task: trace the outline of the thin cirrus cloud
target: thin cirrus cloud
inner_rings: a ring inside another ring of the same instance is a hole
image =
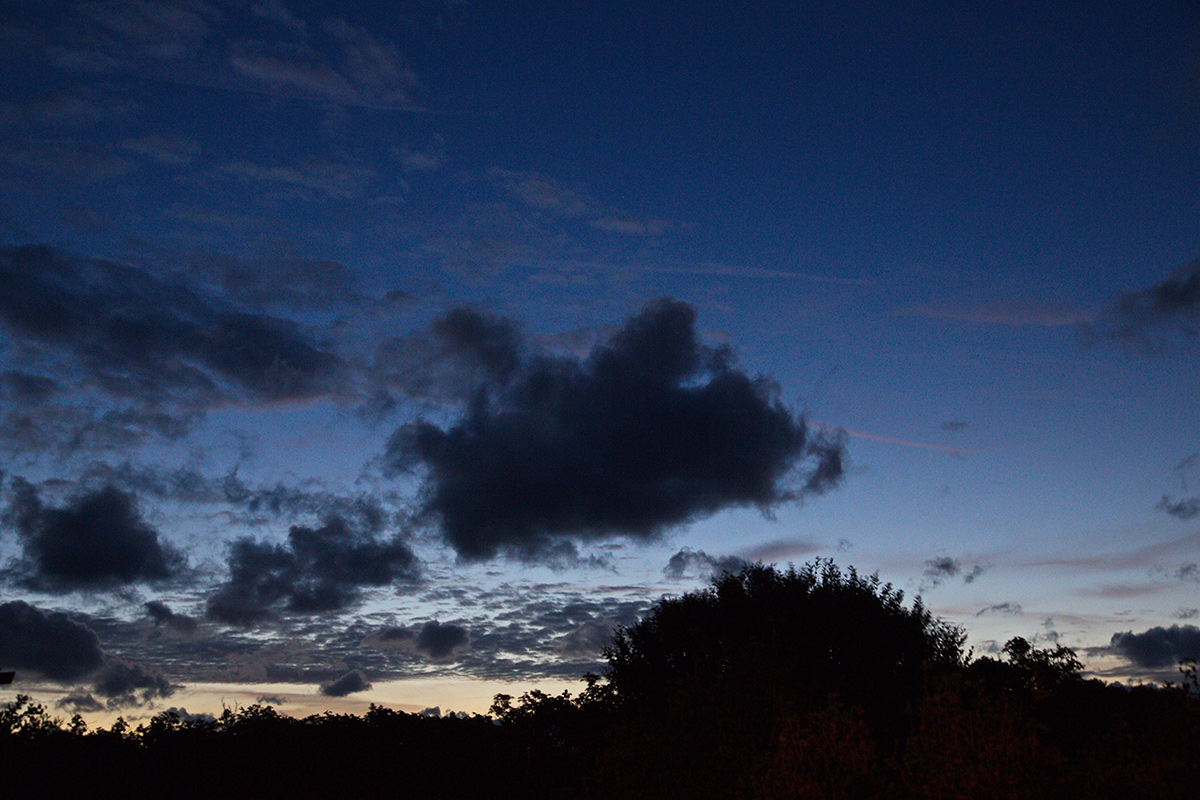
[[[531,561],[559,556],[578,541],[618,536],[654,540],[667,529],[735,506],[767,509],[823,492],[842,478],[844,453],[840,437],[812,435],[805,421],[779,404],[771,381],[735,369],[730,351],[701,345],[695,330],[695,311],[682,301],[662,300],[650,305],[582,360],[563,356],[527,355],[511,378],[492,392],[483,387],[462,417],[445,430],[423,419],[398,429],[388,444],[388,456],[396,471],[423,469],[422,505],[415,519],[433,524],[463,560],[484,560],[503,554]]]
[[[902,316],[928,317],[981,324],[1002,325],[1061,326],[1078,324],[1090,318],[1088,313],[1061,303],[1044,303],[1015,300],[995,300],[983,302],[948,302],[910,305],[899,308],[896,313]]]

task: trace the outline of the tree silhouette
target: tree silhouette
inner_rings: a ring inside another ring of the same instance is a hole
[[[607,676],[619,704],[658,711],[675,694],[693,688],[773,702],[785,697],[812,707],[833,693],[861,707],[892,706],[894,698],[915,690],[928,668],[962,666],[964,632],[933,618],[918,599],[906,608],[903,593],[873,576],[863,577],[852,568],[845,573],[826,559],[783,571],[762,564],[718,576],[708,589],[661,600],[641,623],[619,630],[605,653],[608,664]]]

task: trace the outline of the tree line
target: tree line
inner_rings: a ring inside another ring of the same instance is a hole
[[[1083,677],[1081,663],[1068,647],[1039,648],[1018,637],[993,658],[964,651],[965,635],[879,579],[821,561],[785,570],[759,565],[719,575],[706,589],[660,600],[640,623],[618,630],[606,649],[604,675],[587,675],[579,693],[497,695],[488,715],[427,717],[374,706],[364,715],[325,714],[296,720],[262,704],[226,712],[217,719],[192,719],[167,711],[134,728],[120,720],[110,728],[90,731],[79,715],[64,723],[23,696],[0,711],[0,755],[6,765],[4,783],[24,797],[101,789],[106,794],[157,787],[176,796],[311,797],[333,794],[364,797],[687,798],[1127,798],[1133,791],[1159,798],[1192,796],[1200,780],[1200,688],[1194,662],[1182,664],[1179,684],[1123,687]]]

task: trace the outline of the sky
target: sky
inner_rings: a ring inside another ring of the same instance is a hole
[[[373,702],[410,711],[485,711],[494,692],[570,686],[603,665],[601,649],[616,626],[634,624],[658,598],[699,588],[719,570],[826,559],[892,584],[964,630],[975,655],[995,654],[1010,637],[1074,648],[1092,675],[1122,681],[1171,679],[1177,659],[1200,652],[1200,13],[1194,3],[696,4],[665,3],[309,2],[294,0],[8,0],[0,14],[0,668],[18,671],[5,696],[28,692],[62,715],[139,719],[172,708],[199,715],[266,701],[289,713],[360,712]]]

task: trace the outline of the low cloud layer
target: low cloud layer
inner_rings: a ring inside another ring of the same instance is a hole
[[[272,544],[245,537],[232,542],[229,560],[230,579],[208,600],[207,613],[211,619],[231,625],[248,626],[269,618],[278,610],[301,614],[321,613],[341,610],[357,602],[363,587],[388,585],[397,580],[416,581],[420,574],[418,561],[410,549],[398,537],[385,541],[376,539],[372,534],[354,529],[339,517],[332,517],[320,527],[292,526],[286,544]]]
[[[1117,633],[1112,636],[1110,646],[1137,666],[1149,669],[1173,667],[1185,658],[1200,659],[1200,628],[1192,625],[1173,625],[1168,628],[1154,627],[1140,634],[1129,632]]]
[[[844,453],[841,441],[813,436],[803,421],[780,404],[773,382],[738,371],[728,350],[706,347],[697,338],[694,309],[678,300],[661,300],[648,307],[584,359],[538,354],[528,355],[507,380],[497,373],[496,387],[481,386],[463,417],[445,429],[425,420],[400,428],[389,442],[388,455],[397,470],[424,468],[420,518],[434,523],[463,560],[485,560],[502,553],[534,561],[577,541],[621,535],[649,541],[666,530],[732,507],[754,506],[764,510],[828,490],[842,479]]]
[[[19,672],[28,670],[53,681],[68,682],[89,674],[99,668],[104,660],[97,635],[85,625],[60,612],[43,610],[22,601],[10,601],[0,605],[0,663]]]
[[[44,505],[32,485],[19,479],[14,481],[14,498],[5,516],[18,530],[24,556],[11,570],[26,587],[53,592],[108,589],[137,582],[167,580],[179,574],[184,567],[182,556],[161,541],[156,530],[144,522],[131,495],[110,487],[80,497],[61,508],[51,508]]]

